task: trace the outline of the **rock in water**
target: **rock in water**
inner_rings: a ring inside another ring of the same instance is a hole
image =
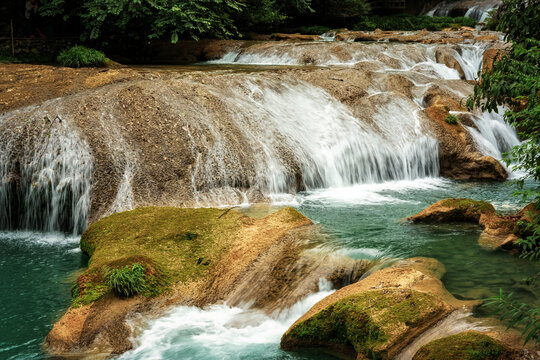
[[[414,258],[396,263],[392,267],[381,270],[356,283],[341,289],[319,302],[291,326],[281,339],[281,347],[286,350],[296,350],[302,348],[321,348],[325,351],[349,359],[375,358],[380,359],[392,359],[414,338],[459,307],[472,305],[474,303],[458,301],[446,291],[437,276],[442,276],[444,271],[435,259]]]

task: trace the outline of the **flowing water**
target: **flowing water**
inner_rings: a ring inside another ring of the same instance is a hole
[[[425,14],[428,16],[453,16],[451,17],[464,16],[469,17],[479,22],[484,22],[489,15],[490,11],[499,7],[503,2],[499,0],[479,0],[475,1],[465,0],[460,0],[456,1],[443,1],[439,3]]]
[[[281,205],[293,206],[326,229],[329,240],[312,251],[329,251],[359,259],[391,259],[418,256],[434,257],[446,266],[443,282],[450,292],[460,299],[482,299],[496,294],[500,288],[531,304],[538,304],[537,293],[522,280],[540,268],[507,252],[487,250],[478,245],[479,226],[458,224],[412,225],[402,220],[442,198],[463,197],[491,201],[500,212],[512,213],[526,205],[508,194],[513,190],[504,183],[456,182],[439,178],[438,143],[421,118],[423,92],[435,83],[464,97],[469,88],[456,71],[436,62],[435,46],[394,44],[353,44],[337,52],[336,44],[326,43],[330,51],[306,58],[319,44],[287,46],[278,44],[257,50],[234,51],[210,65],[197,66],[197,70],[236,69],[224,87],[218,83],[204,87],[208,95],[219,99],[230,123],[237,127],[233,140],[221,130],[220,120],[195,107],[203,116],[185,124],[195,161],[190,177],[193,199],[200,207],[251,202],[246,186],[260,192],[274,204],[267,206],[244,206],[242,211],[253,216],[263,216]],[[56,233],[81,234],[90,213],[90,193],[95,159],[80,129],[71,128],[68,121],[53,120],[35,130],[25,125],[3,134],[4,141],[0,141],[0,229],[7,230],[0,233],[0,359],[42,358],[41,345],[48,331],[69,304],[69,289],[78,271],[85,267],[87,260],[77,249],[78,237]],[[334,291],[327,279],[319,279],[318,291],[289,308],[269,315],[246,307],[233,307],[223,304],[203,309],[178,306],[159,319],[133,319],[135,349],[119,357],[123,359],[309,359],[329,358],[319,353],[285,353],[279,349],[279,340],[284,331],[316,302]],[[355,113],[324,90],[301,80],[265,76],[265,66],[255,70],[254,63],[275,66],[306,66],[349,68],[365,62],[374,66],[378,74],[401,74],[412,82],[412,98],[392,93],[375,80],[370,84],[363,114]],[[130,146],[114,117],[110,102],[104,99],[99,124],[107,130],[103,145],[109,149],[120,180],[109,213],[135,206],[133,178],[142,166],[137,150]],[[515,133],[498,114],[470,114],[474,125],[467,128],[480,152],[500,159],[501,153],[519,143]],[[483,46],[464,45],[453,53],[468,79],[474,79],[481,65]],[[52,108],[63,111],[62,99],[50,101],[45,109],[24,109],[41,118]],[[182,113],[187,103],[178,97],[166,98],[172,110]],[[18,115],[10,114],[0,117],[0,126]],[[245,145],[241,154],[236,151],[235,141]],[[246,165],[242,156],[249,156],[252,166]]]

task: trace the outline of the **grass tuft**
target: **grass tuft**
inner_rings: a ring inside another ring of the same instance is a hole
[[[81,67],[101,67],[105,66],[108,60],[105,55],[105,54],[100,51],[93,49],[87,48],[83,46],[74,46],[70,48],[62,50],[58,56],[57,60],[62,66],[78,68]]]

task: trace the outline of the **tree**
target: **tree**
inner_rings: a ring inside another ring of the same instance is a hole
[[[475,87],[473,95],[469,97],[467,103],[470,108],[478,107],[485,111],[498,111],[500,106],[507,106],[504,114],[505,120],[518,130],[523,143],[515,147],[505,155],[504,161],[514,169],[524,171],[526,176],[540,184],[540,20],[540,0],[503,0],[503,4],[497,14],[497,30],[506,31],[506,39],[511,41],[511,47],[506,54],[496,58],[491,69],[483,73],[479,82]],[[487,300],[487,304],[495,307],[495,312],[508,321],[508,327],[521,327],[526,342],[531,340],[540,341],[540,309],[517,301],[510,294],[504,295],[501,289],[499,296]],[[530,213],[530,221],[523,221],[519,224],[521,237],[518,243],[522,251],[522,257],[535,261],[540,260],[540,216]],[[528,190],[524,190],[524,179],[517,181],[520,190],[516,193],[532,199],[536,205],[536,209],[540,210],[540,185]],[[540,277],[539,273],[531,282],[535,282]]]
[[[211,36],[220,38],[235,35],[236,29],[233,23],[232,14],[242,11],[243,5],[242,0],[90,0],[86,1],[78,0],[71,1],[59,0],[46,0],[41,8],[41,16],[48,16],[62,15],[65,20],[74,16],[81,20],[83,28],[82,38],[96,39],[105,35],[118,34],[127,35],[136,38],[144,37],[150,39],[169,37],[173,43],[178,41],[179,36],[184,34],[196,39],[202,36]]]

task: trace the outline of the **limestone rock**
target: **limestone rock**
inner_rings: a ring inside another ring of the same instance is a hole
[[[286,350],[293,350],[303,348],[318,348],[346,359],[359,359],[375,357],[385,359],[392,359],[414,338],[450,313],[453,309],[463,306],[471,306],[474,302],[461,302],[448,293],[436,276],[441,276],[445,272],[434,259],[415,258],[399,262],[390,267],[376,272],[356,283],[341,289],[314,305],[308,312],[295,322],[283,336],[281,342],[281,347]]]
[[[483,214],[490,215],[495,214],[495,209],[489,202],[477,201],[469,199],[454,199],[441,200],[430,206],[419,213],[407,219],[413,222],[418,223],[447,222],[456,222],[461,221],[478,223]]]
[[[474,331],[467,331],[430,342],[420,348],[413,358],[413,360],[436,360],[449,359],[472,360],[506,360],[511,358],[513,354],[512,350],[502,343],[494,339],[487,335]]]
[[[457,70],[460,75],[461,79],[465,79],[465,74],[461,66],[454,55],[455,50],[444,47],[437,47],[435,55],[438,63],[444,64],[450,68]]]

